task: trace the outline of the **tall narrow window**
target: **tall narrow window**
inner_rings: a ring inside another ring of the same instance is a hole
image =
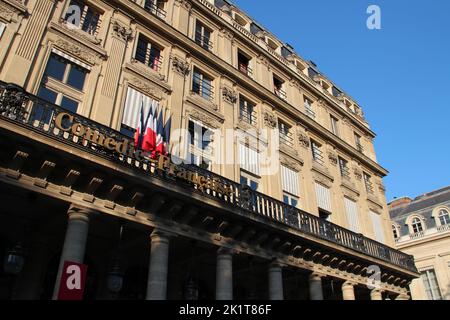
[[[299,176],[297,172],[287,167],[282,165],[281,168],[281,175],[283,194],[283,202],[297,208],[299,201]]]
[[[306,115],[311,118],[314,119],[316,118],[316,114],[313,109],[313,102],[307,98],[305,98],[304,101],[304,106]]]
[[[350,178],[350,173],[348,167],[348,161],[340,157],[338,157],[340,170],[341,175],[343,178],[348,179]]]
[[[274,89],[274,93],[279,97],[282,99],[286,99],[287,97],[286,93],[283,89],[284,85],[284,82],[276,76],[274,76],[273,79]]]
[[[210,170],[212,169],[212,164],[213,150],[212,143],[214,132],[199,122],[190,119],[189,124],[190,151],[190,159],[191,163],[205,169]]]
[[[239,117],[240,115],[240,120],[250,124],[252,125],[256,125],[256,116],[255,105],[247,99],[241,95],[240,95],[239,99],[240,107],[240,112]]]
[[[311,140],[311,142],[312,156],[314,161],[322,165],[324,164],[323,154],[321,148],[321,147],[318,143],[313,140]]]
[[[145,0],[144,5],[144,9],[148,12],[162,19],[166,17],[165,4],[166,1],[162,0]]]
[[[420,218],[415,217],[412,221],[411,226],[414,234],[422,232],[424,230],[422,222]]]
[[[253,71],[250,66],[250,58],[249,58],[244,54],[240,51],[238,51],[238,68],[240,72],[246,75],[251,77],[253,75]]]
[[[293,147],[293,139],[291,130],[291,126],[281,120],[279,120],[278,123],[279,132],[280,144],[282,144],[289,147]]]
[[[373,185],[371,181],[371,176],[365,172],[363,174],[366,191],[370,194],[373,194],[374,192]]]
[[[441,226],[449,224],[450,222],[449,212],[447,210],[443,209],[439,211],[439,221]]]
[[[65,21],[79,28],[87,33],[95,36],[97,34],[100,23],[100,13],[96,10],[90,6],[85,3],[85,1],[79,0],[71,0],[68,10],[65,16]],[[78,12],[82,16],[78,17]],[[77,7],[79,9],[73,9]]]
[[[196,68],[194,68],[193,77],[192,91],[197,94],[208,100],[212,100],[213,98],[213,92],[212,79]]]
[[[195,29],[195,42],[207,50],[211,51],[212,49],[211,35],[211,31],[206,27],[199,21],[197,19]]]
[[[429,300],[442,300],[442,297],[440,289],[437,280],[436,274],[434,269],[430,269],[423,272],[421,272],[421,276],[425,289],[427,295]]]
[[[375,236],[375,240],[381,243],[385,243],[385,238],[383,228],[382,220],[381,215],[371,210],[370,209],[370,214],[374,231]]]
[[[344,199],[345,203],[345,206],[347,217],[348,222],[350,230],[356,233],[360,233],[359,218],[358,211],[356,202],[350,199],[345,197]]]
[[[3,35],[6,28],[6,24],[2,22],[0,22],[0,40],[1,40]]]
[[[331,128],[334,135],[339,136],[339,132],[338,123],[339,120],[333,116],[330,116],[331,124]]]
[[[141,62],[148,66],[152,69],[156,71],[160,71],[163,58],[162,59],[161,53],[161,49],[156,45],[152,43],[144,36],[140,34],[138,39],[135,57],[136,60]]]
[[[362,143],[362,139],[360,135],[356,133],[354,133],[355,143],[357,150],[362,153],[364,152],[364,149]]]

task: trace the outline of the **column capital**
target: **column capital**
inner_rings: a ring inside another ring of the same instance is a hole
[[[346,281],[342,284],[342,288],[348,288],[353,287],[357,285],[355,282],[350,281]]]
[[[152,241],[169,241],[171,237],[172,238],[177,236],[173,233],[169,231],[159,228],[155,228],[151,233],[150,237]]]
[[[92,209],[74,204],[71,204],[68,210],[69,220],[82,220],[88,222],[89,222],[90,217],[98,213],[96,211]]]
[[[217,249],[217,255],[232,255],[230,256],[234,255],[235,251],[232,249],[225,247],[221,247]]]
[[[314,272],[313,272],[309,275],[309,279],[312,280],[323,280],[321,279],[327,276],[325,275],[320,273]]]

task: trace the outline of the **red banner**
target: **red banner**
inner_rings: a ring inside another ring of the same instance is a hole
[[[66,261],[64,263],[59,291],[58,300],[82,300],[83,298],[88,266],[82,264]]]

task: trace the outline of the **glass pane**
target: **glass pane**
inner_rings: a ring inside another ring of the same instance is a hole
[[[33,120],[43,121],[45,123],[50,123],[51,113],[48,107],[47,107],[43,104],[36,104],[34,107],[33,114]],[[56,101],[57,97],[57,93],[48,89],[44,87],[41,87],[38,92],[37,96],[49,102],[54,104]]]
[[[83,90],[84,85],[87,71],[75,65],[72,65],[67,82],[67,84],[81,91]]]
[[[65,109],[74,113],[76,113],[78,108],[78,102],[75,101],[69,98],[64,96],[62,99],[61,103],[61,107],[62,107]]]
[[[198,94],[200,94],[200,92],[201,84],[200,86],[201,80],[201,75],[196,71],[195,70],[193,77],[193,86],[192,91]]]
[[[293,207],[297,207],[298,203],[298,201],[296,199],[292,198],[291,200],[291,204]]]
[[[285,204],[289,204],[289,197],[286,195],[283,196],[283,201]]]
[[[207,79],[208,78],[203,78],[203,85],[202,96],[207,99],[211,97],[212,93],[212,91],[211,80]]]
[[[61,58],[55,54],[52,54],[47,64],[45,75],[46,76],[53,78],[60,81],[63,81],[64,76],[67,65],[67,61],[62,58]]]
[[[243,185],[248,185],[248,179],[245,177],[241,176],[240,179],[240,184]]]
[[[258,183],[254,182],[256,181],[251,181],[250,183],[250,187],[253,191],[257,191],[258,189],[258,185],[259,187]]]
[[[137,47],[136,52],[135,59],[143,63],[146,63],[146,55],[148,44],[148,43],[145,38],[144,39],[141,35],[139,38]]]
[[[160,52],[160,51],[158,48],[154,47],[152,47],[150,53],[150,67],[156,70],[159,68]]]
[[[98,24],[99,19],[99,15],[93,11],[91,10],[93,9],[89,8],[86,15],[82,28],[82,30],[92,35],[95,35]]]

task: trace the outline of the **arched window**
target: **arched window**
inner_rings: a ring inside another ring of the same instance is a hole
[[[440,223],[441,225],[445,225],[450,223],[450,219],[449,212],[447,210],[443,209],[439,211],[439,217]]]
[[[392,225],[392,230],[394,238],[394,239],[398,239],[399,237],[399,233],[397,227],[394,225]]]
[[[418,218],[417,217],[413,219],[411,224],[414,233],[418,233],[423,231],[423,226],[422,221]]]

